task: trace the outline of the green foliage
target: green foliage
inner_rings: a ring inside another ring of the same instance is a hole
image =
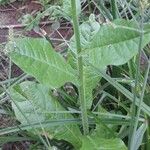
[[[75,37],[73,36],[70,41],[70,59],[67,61],[59,54],[54,51],[52,47],[46,39],[36,39],[30,38],[14,39],[14,45],[11,43],[7,45],[14,51],[10,51],[9,55],[14,63],[18,65],[24,71],[37,79],[41,83],[26,82],[22,83],[9,91],[13,99],[12,106],[15,112],[17,119],[23,124],[27,124],[27,120],[20,113],[20,111],[17,106],[18,105],[31,123],[47,121],[52,119],[56,120],[69,118],[73,118],[71,114],[66,115],[57,113],[52,115],[51,111],[59,112],[60,111],[65,110],[55,98],[50,93],[52,88],[59,88],[68,82],[72,83],[79,89],[80,82],[79,77],[78,62],[77,64],[78,57],[83,57],[83,71],[84,93],[86,101],[86,109],[90,109],[93,103],[93,99],[92,92],[101,78],[98,71],[94,67],[104,71],[106,70],[107,65],[114,65],[118,66],[126,63],[138,53],[140,34],[135,21],[117,20],[111,23],[100,26],[96,21],[93,15],[90,15],[89,21],[85,22],[79,26],[81,42],[81,52],[78,56],[75,44]],[[91,132],[88,136],[82,135],[77,125],[68,125],[58,126],[51,128],[45,128],[50,137],[58,139],[63,139],[71,143],[77,149],[85,150],[85,149],[89,150],[93,149],[98,150],[109,149],[114,150],[118,149],[125,150],[127,149],[122,140],[113,136],[107,132],[102,132],[110,129],[115,136],[115,131],[112,131],[110,126],[108,127],[104,125],[95,123],[96,129],[91,131]],[[142,49],[150,40],[150,34],[149,25],[145,25],[142,45]],[[141,144],[141,140],[146,129],[141,126],[137,132],[137,136],[142,135],[136,142]],[[122,86],[118,86],[117,81],[113,84],[116,85],[122,89]],[[131,100],[130,93],[127,97]],[[107,76],[102,76],[107,79]],[[90,64],[94,65],[92,68]],[[109,80],[112,84],[111,80]]]
[[[113,23],[115,24],[108,24],[100,27],[97,22],[92,19],[87,22],[83,23],[80,27],[81,39],[82,47],[82,51],[81,55],[83,55],[85,59],[84,73],[84,77],[85,87],[84,89],[86,94],[87,108],[90,108],[92,104],[92,91],[96,86],[97,83],[100,79],[99,75],[95,72],[93,68],[86,64],[87,61],[94,65],[94,66],[104,70],[108,65],[121,65],[125,63],[131,59],[131,58],[137,54],[138,50],[139,33],[135,27],[136,27],[135,23],[123,20],[118,20]],[[16,43],[16,47],[14,51],[10,54],[12,60],[26,72],[35,77],[40,82],[50,87],[59,87],[63,85],[67,82],[71,82],[78,85],[77,76],[77,71],[72,68],[70,64],[66,63],[64,59],[60,55],[56,53],[47,41],[43,39],[38,39],[25,38],[21,39],[17,39],[15,43]],[[146,29],[144,39],[142,44],[143,48],[150,40],[150,35],[148,27],[146,25]],[[71,39],[71,50],[75,53],[74,35]]]
[[[80,25],[80,34],[82,50],[81,54],[85,59],[85,60],[89,62],[96,67],[103,70],[108,66],[106,65],[117,65],[115,66],[121,65],[127,62],[138,53],[138,44],[140,36],[137,26],[134,21],[118,20],[117,20],[112,23],[104,25],[100,27],[99,23],[95,21],[94,17],[95,16],[91,15],[88,21]],[[84,78],[85,80],[85,92],[87,104],[87,108],[90,108],[92,103],[91,101],[92,97],[92,90],[95,88],[97,83],[100,79],[99,75],[96,74],[92,68],[87,65],[86,66],[84,70],[85,74]],[[149,43],[150,39],[150,35],[148,25],[145,25],[145,34],[144,39],[142,45],[142,47]],[[76,54],[75,38],[73,36],[70,41],[70,46],[72,51]]]
[[[19,20],[19,22],[21,22],[23,24],[28,24],[32,22],[34,18],[33,17],[31,14],[26,14],[22,16]]]
[[[136,132],[134,139],[134,142],[132,146],[133,146],[132,149],[137,150],[138,150],[142,143],[143,137],[145,132],[147,128],[147,123],[143,123],[138,129]]]
[[[11,59],[26,72],[35,77],[41,83],[50,87],[57,88],[63,85],[67,82],[71,82],[77,84],[77,74],[74,69],[72,69],[70,65],[66,63],[64,58],[59,55],[61,54],[56,53],[53,49],[49,43],[49,42],[44,39],[22,38],[24,39],[16,39],[16,47],[14,51],[10,53]]]
[[[127,150],[126,146],[124,144],[121,140],[116,138],[117,139],[106,139],[100,138],[97,136],[86,136],[88,137],[84,137],[82,140],[83,144],[81,150],[105,150],[103,149],[108,150],[118,150],[116,149],[120,150],[118,149],[123,150]]]
[[[0,0],[0,6],[2,4],[3,5],[9,3],[15,2],[17,0]]]
[[[100,77],[99,75],[95,73],[94,69],[93,69],[88,65],[86,64],[84,67],[84,88],[85,92],[86,106],[89,110],[92,104],[92,92],[94,88],[95,88],[97,84],[100,79]],[[82,49],[83,49],[88,45],[99,30],[100,28],[100,24],[95,20],[95,16],[92,14],[91,14],[88,21],[87,21],[83,23],[79,26],[81,42]],[[74,34],[70,40],[70,49],[76,56],[77,58],[77,54],[75,42],[75,37]],[[77,60],[74,58],[73,58],[76,63],[77,65]]]
[[[90,62],[95,66],[99,68],[109,65],[116,65],[116,66],[124,64],[127,62],[134,56],[138,53],[138,48],[139,44],[140,34],[137,28],[138,28],[136,23],[132,21],[121,20],[117,20],[112,23],[104,25],[100,28],[99,32],[95,35],[93,39],[90,43],[85,46],[87,47],[83,49],[83,54],[86,55],[87,53],[88,57],[86,59]],[[150,39],[150,31],[147,26],[146,24],[145,27],[144,38],[142,43],[142,47],[146,46],[149,43]]]
[[[49,0],[51,1],[39,1],[45,6],[44,11],[40,12],[37,12],[37,14],[35,18],[33,18],[33,16],[28,14],[22,17],[20,20],[23,24],[25,23],[27,24],[28,22],[28,25],[26,29],[29,30],[30,30],[39,25],[41,19],[45,18],[45,17],[50,19],[51,21],[54,20],[60,20],[61,18],[65,18],[67,20],[71,21],[72,17],[71,1],[65,0],[61,1],[57,0],[59,1]],[[78,15],[80,15],[81,11],[81,4],[80,0],[76,0],[77,8]],[[50,5],[46,4],[49,3]]]
[[[72,15],[71,0],[63,0],[63,7],[62,7],[64,12],[69,16],[71,17]],[[76,5],[78,16],[81,12],[81,4],[80,0],[76,0]]]
[[[15,112],[16,118],[20,121],[22,125],[45,122],[49,120],[50,120],[70,119],[74,117],[70,114],[58,113],[61,111],[65,111],[65,110],[59,103],[51,94],[49,88],[40,84],[33,82],[27,81],[15,86],[14,88],[10,89],[10,94],[13,100],[12,105],[13,108]],[[81,133],[78,126],[76,125],[60,125],[53,127],[45,127],[44,130],[46,132],[50,139],[56,138],[60,140],[62,139],[67,141],[73,144],[77,149],[81,146],[81,142],[79,138],[80,136],[81,138]],[[41,128],[39,128],[41,134],[44,134]],[[34,132],[33,130],[29,130],[31,133],[31,131],[35,133],[38,131]],[[21,108],[22,114],[20,111],[18,108]],[[27,118],[29,119],[27,121],[26,117]]]
[[[58,113],[61,111],[65,111],[65,110],[54,97],[50,92],[49,88],[40,84],[34,82],[28,81],[24,82],[20,84],[15,86],[9,90],[11,96],[13,100],[12,102],[12,106],[15,112],[16,118],[20,121],[22,125],[45,122],[49,120],[69,119],[74,117],[70,114],[68,114]],[[97,127],[99,127],[95,130],[91,136],[84,137],[82,136],[80,131],[78,125],[58,125],[54,127],[44,127],[44,132],[46,132],[50,139],[54,139],[53,138],[61,140],[61,139],[65,140],[69,142],[77,149],[81,148],[81,150],[84,149],[90,148],[94,146],[95,149],[104,147],[107,149],[111,147],[112,149],[116,148],[120,148],[123,150],[125,149],[124,143],[120,141],[122,140],[112,138],[107,136],[107,132],[102,132],[107,130],[107,128],[101,125],[101,128],[98,124]],[[32,133],[36,134],[37,131],[31,130],[27,130]],[[40,127],[39,129],[38,129],[41,134],[44,134]],[[93,145],[92,143],[93,139],[96,143]],[[17,108],[21,108],[22,113],[21,111]],[[87,146],[87,142],[88,144],[89,142],[88,147]],[[113,144],[108,144],[108,143],[112,143]],[[21,114],[23,113],[24,115]]]
[[[89,44],[100,29],[100,24],[95,20],[95,16],[96,15],[92,14],[89,16],[89,20],[85,22],[82,23],[79,27],[80,33],[81,43],[82,49],[85,49]],[[73,35],[70,40],[70,47],[71,51],[73,51],[77,56],[77,52],[75,42],[75,36]]]

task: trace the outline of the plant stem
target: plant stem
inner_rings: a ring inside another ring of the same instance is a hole
[[[140,30],[141,30],[140,35],[139,47],[137,59],[136,77],[135,82],[134,95],[132,109],[132,120],[130,129],[131,133],[129,140],[130,140],[129,143],[129,150],[133,150],[134,148],[134,141],[136,132],[138,125],[138,119],[140,115],[141,110],[141,106],[143,101],[144,94],[147,81],[148,76],[147,73],[149,69],[148,68],[145,76],[145,78],[144,83],[141,96],[140,95],[140,99],[137,110],[136,109],[136,103],[138,92],[139,85],[139,81],[137,80],[139,80],[140,68],[140,59],[142,47],[143,35],[144,35],[143,30],[143,13],[141,13],[141,17]]]
[[[140,118],[141,107],[143,100],[145,91],[148,78],[150,67],[150,61],[149,59],[148,66],[147,70],[145,74],[143,86],[142,91],[140,98],[139,105],[138,107],[136,116],[134,124],[133,134],[131,140],[131,147],[134,145],[132,143],[135,137],[136,129],[137,131],[139,116]],[[132,150],[132,148],[130,149]]]
[[[77,57],[78,68],[79,78],[79,97],[81,106],[82,118],[82,122],[84,135],[87,135],[89,132],[88,118],[86,106],[86,101],[84,91],[85,93],[84,89],[84,85],[83,70],[83,61],[82,56],[78,56],[80,57]],[[71,0],[72,13],[73,21],[74,32],[76,41],[77,55],[79,55],[81,51],[80,35],[79,30],[79,26],[77,14],[76,9],[76,0]]]
[[[88,2],[89,13],[92,13],[91,3],[90,0],[86,1]]]
[[[117,5],[116,0],[111,0],[112,12],[113,19],[117,19],[118,17],[117,9]]]
[[[145,142],[143,149],[144,150],[148,150],[150,147],[149,133],[149,117],[145,114],[144,113],[145,118],[147,121],[148,126],[145,133],[144,140],[144,144]]]
[[[91,0],[91,1],[97,7],[97,9],[99,9],[100,13],[102,13],[108,20],[111,20],[112,22],[113,18],[110,12],[108,11],[108,9],[104,6],[103,1],[100,0],[100,1],[98,1],[98,4],[94,0]],[[99,4],[99,5],[98,5]]]

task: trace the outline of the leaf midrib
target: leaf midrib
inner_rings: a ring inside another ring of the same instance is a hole
[[[98,46],[94,46],[96,47],[93,46],[96,45],[91,42],[90,47],[92,48],[87,48],[87,51],[89,49],[93,49],[105,47],[111,45],[113,45],[121,43],[130,41],[138,39],[140,36],[140,35],[136,36],[132,37],[134,38],[129,38],[128,40],[124,40],[117,42],[110,43]],[[145,35],[150,34],[148,31],[146,34],[143,35]],[[96,34],[94,38],[96,37],[97,34]],[[94,41],[96,39],[92,40]],[[100,37],[99,36],[99,38],[100,38]],[[85,50],[86,50],[86,49],[85,48]]]
[[[73,74],[69,73],[72,71],[69,72],[67,68],[67,72],[65,68],[65,70],[59,69],[61,68],[56,66],[58,65],[53,65],[42,59],[44,61],[41,61],[41,59],[34,57],[30,56],[30,57],[27,55],[21,53],[15,52],[12,53],[16,53],[18,56],[18,54],[24,57],[27,57],[29,59],[33,59],[34,61],[38,61],[42,63],[43,64],[45,64],[52,67],[57,69],[58,70],[59,70],[64,73],[66,73],[73,77],[74,77],[76,76],[72,73]],[[70,68],[73,72],[73,68],[70,67]],[[67,63],[66,65],[68,65]],[[15,60],[14,59],[14,61],[15,61]],[[54,63],[53,62],[53,64],[54,64]],[[75,71],[74,72],[75,74]]]

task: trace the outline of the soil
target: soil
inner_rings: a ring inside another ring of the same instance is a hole
[[[26,141],[22,141],[24,142],[12,142],[11,144],[11,142],[7,144],[4,144],[2,148],[2,150],[28,150],[30,145],[30,142]]]

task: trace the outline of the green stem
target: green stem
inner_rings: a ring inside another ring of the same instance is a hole
[[[83,69],[83,61],[82,56],[78,56],[80,57],[77,57],[78,66],[79,80],[79,97],[81,106],[82,118],[82,122],[84,135],[87,135],[89,132],[88,118],[86,106],[86,101],[84,91],[84,86]],[[72,13],[73,21],[74,32],[76,41],[77,55],[79,55],[81,51],[81,44],[80,39],[79,26],[77,14],[76,9],[76,3],[75,1],[77,0],[71,0]]]
[[[112,12],[113,19],[117,19],[118,17],[117,9],[117,5],[116,0],[111,0]]]
[[[144,113],[145,118],[147,121],[148,126],[145,133],[144,140],[145,138],[144,144],[145,142],[143,149],[144,150],[149,150],[150,146],[149,133],[149,116],[148,116],[145,114]]]
[[[112,15],[111,14],[105,6],[104,7],[103,1],[99,0],[101,1],[98,1],[98,4],[93,0],[90,1],[97,7],[98,10],[99,8],[100,13],[102,13],[107,19],[112,21],[113,19]]]
[[[91,2],[92,1],[88,0],[88,3],[89,13],[92,13]]]
[[[132,140],[134,140],[136,131],[138,126],[138,121],[140,117],[141,107],[143,100],[145,91],[148,78],[150,67],[150,61],[149,61],[147,70],[145,75],[144,80],[142,91],[140,98],[139,105],[138,107],[136,116],[134,124],[134,128],[132,137],[131,141],[131,146],[133,146],[132,143],[133,141]],[[130,149],[132,150],[132,148]]]
[[[139,47],[137,61],[136,77],[135,81],[134,96],[133,100],[132,115],[132,119],[130,131],[131,131],[131,136],[130,134],[131,139],[129,138],[130,139],[129,144],[129,149],[131,150],[133,149],[135,136],[138,125],[138,119],[140,115],[141,109],[141,107],[143,100],[145,90],[148,77],[147,71],[148,73],[149,71],[149,66],[146,73],[143,87],[141,96],[140,97],[140,98],[139,104],[136,112],[136,103],[138,92],[139,84],[138,79],[139,81],[140,67],[140,59],[142,47],[143,35],[144,34],[143,31],[143,13],[141,13],[141,18],[142,16],[140,25],[141,31],[140,36]]]
[[[133,65],[132,66],[133,62],[132,60],[133,59],[129,60],[128,65],[129,70],[129,74],[132,80],[134,78],[134,74]]]
[[[130,143],[132,134],[133,126],[132,120],[133,118],[133,112],[134,114],[133,109],[135,106],[134,102],[133,104],[132,102],[129,112],[128,110],[130,116],[130,112],[132,116],[131,122],[131,126],[129,128],[129,133],[128,136],[129,134],[128,139],[129,143],[128,141],[128,147],[130,147]],[[132,58],[130,61],[129,59],[128,65],[130,78],[134,79],[135,77],[132,64],[133,64]],[[134,87],[131,87],[131,92],[134,93]]]

